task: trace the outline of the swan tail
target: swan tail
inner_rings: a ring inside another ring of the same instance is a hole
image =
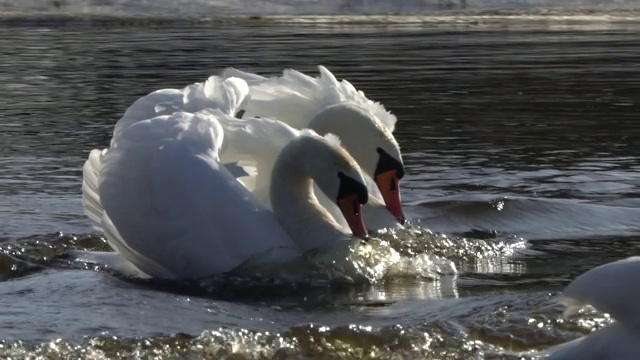
[[[88,159],[85,162],[83,169],[82,198],[84,213],[96,223],[100,223],[103,215],[104,209],[101,202],[99,192],[99,179],[101,167],[101,159],[106,150],[102,151],[95,149],[90,152]]]

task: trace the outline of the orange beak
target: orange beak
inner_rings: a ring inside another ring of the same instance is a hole
[[[390,170],[379,174],[375,177],[375,181],[382,195],[387,208],[400,224],[405,224],[405,217],[402,206],[399,188],[399,179],[397,175],[397,170]]]
[[[364,223],[362,212],[362,206],[358,199],[357,194],[353,194],[338,200],[338,205],[350,228],[353,234],[358,237],[366,240],[369,239],[368,232]]]

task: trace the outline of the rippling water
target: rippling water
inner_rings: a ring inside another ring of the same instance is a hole
[[[0,280],[0,353],[1,357],[50,356],[97,358],[140,357],[221,357],[229,355],[251,358],[364,358],[413,356],[442,359],[516,357],[516,352],[543,348],[581,335],[610,322],[603,314],[588,310],[570,319],[561,319],[562,308],[554,305],[555,296],[574,277],[593,266],[638,252],[640,245],[640,201],[636,190],[640,182],[640,132],[636,124],[640,104],[640,54],[637,50],[638,26],[598,26],[577,30],[560,26],[496,29],[444,27],[403,27],[374,25],[298,26],[254,24],[198,25],[138,23],[100,26],[31,23],[0,27]],[[400,118],[395,133],[403,151],[408,174],[402,183],[405,207],[413,222],[405,229],[380,233],[381,242],[360,257],[360,274],[371,274],[379,261],[387,265],[366,281],[308,281],[224,277],[188,284],[131,281],[91,264],[71,263],[65,255],[76,249],[109,250],[98,230],[81,211],[81,167],[90,149],[107,146],[114,123],[136,98],[158,88],[185,86],[229,66],[272,75],[287,67],[313,73],[320,63],[382,103]],[[457,272],[446,266],[451,260]]]

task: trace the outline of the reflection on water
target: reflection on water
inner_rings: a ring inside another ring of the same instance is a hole
[[[165,356],[219,357],[233,353],[289,357],[386,357],[396,354],[419,357],[465,358],[544,347],[586,333],[609,320],[593,311],[565,321],[559,319],[560,308],[553,305],[553,296],[574,277],[593,266],[638,252],[638,204],[640,130],[634,124],[640,109],[640,54],[637,50],[637,29],[613,27],[605,31],[412,29],[390,28],[239,26],[212,27],[0,27],[0,217],[0,239],[4,240],[0,259],[2,339],[1,356],[23,357],[26,353],[47,356],[126,356],[130,354]],[[413,223],[407,229],[378,234],[415,270],[388,276],[381,283],[336,285],[216,282],[203,289],[161,284],[132,283],[85,264],[71,263],[63,255],[70,249],[108,249],[82,211],[80,197],[81,167],[90,149],[107,147],[115,121],[136,98],[158,88],[182,87],[229,66],[273,75],[288,67],[315,74],[320,63],[382,103],[399,117],[396,133],[408,170],[402,182],[404,201]],[[425,254],[454,261],[457,272],[416,277],[426,266]],[[44,341],[59,337],[66,340],[33,346],[12,340]],[[85,235],[45,235],[59,232]]]

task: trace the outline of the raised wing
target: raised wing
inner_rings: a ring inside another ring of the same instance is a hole
[[[319,66],[320,77],[311,77],[293,69],[284,70],[281,77],[268,78],[230,68],[224,70],[221,76],[225,78],[230,76],[241,78],[249,83],[251,97],[245,108],[248,116],[254,116],[271,117],[285,122],[298,129],[306,128],[313,116],[326,107],[342,102],[353,102],[365,108],[379,119],[390,131],[394,130],[397,118],[386,110],[383,105],[367,98],[363,92],[358,90],[346,80],[338,81],[332,73],[323,66]]]
[[[99,197],[103,210],[101,222],[111,245],[141,270],[153,276],[168,277],[167,272],[178,278],[194,278],[231,270],[250,257],[273,248],[295,248],[293,242],[270,212],[257,201],[219,162],[218,153],[223,134],[217,118],[225,116],[221,111],[212,111],[193,114],[181,112],[140,121],[124,129],[109,150],[102,156],[99,177]]]
[[[123,129],[141,120],[150,119],[157,116],[168,115],[182,111],[194,113],[206,109],[216,109],[227,115],[233,115],[246,104],[249,91],[247,83],[243,79],[231,77],[224,79],[212,75],[204,82],[194,83],[182,89],[163,89],[155,91],[138,99],[127,109],[125,113],[115,126],[113,138],[117,137]]]

